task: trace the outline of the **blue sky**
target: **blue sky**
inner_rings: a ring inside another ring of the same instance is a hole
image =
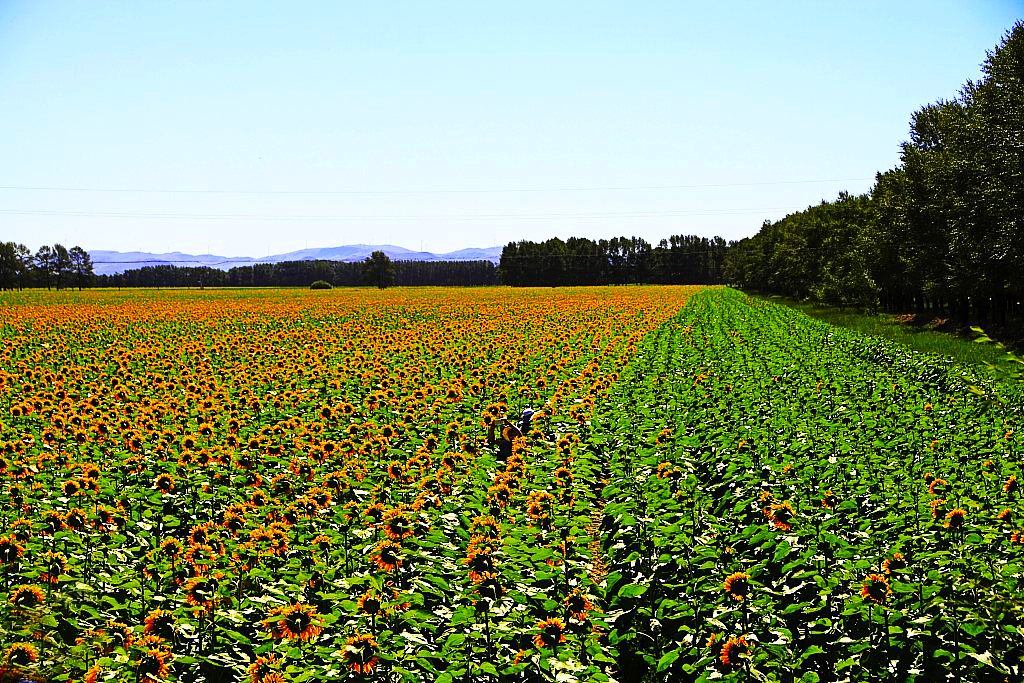
[[[926,103],[953,96],[1024,10],[1021,1],[824,3],[546,2],[62,2],[2,0],[0,12],[0,238],[37,246],[58,241],[91,249],[204,252],[251,256],[350,243],[386,243],[438,251],[548,237],[638,235],[654,241],[673,233],[747,237],[763,223],[845,190],[865,192],[875,172],[896,165],[911,113]]]

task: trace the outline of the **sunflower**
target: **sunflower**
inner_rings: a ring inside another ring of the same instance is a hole
[[[32,521],[24,518],[20,518],[11,523],[11,536],[21,543],[27,541],[31,538],[33,526]]]
[[[891,592],[888,580],[885,576],[878,574],[869,574],[866,578],[861,589],[861,597],[866,600],[880,604],[884,603]]]
[[[372,556],[374,562],[382,571],[391,572],[396,570],[403,565],[403,561],[402,546],[398,543],[384,539],[375,546]]]
[[[383,529],[386,536],[392,540],[399,541],[414,535],[415,531],[412,521],[407,513],[401,508],[396,508],[386,512],[383,517]]]
[[[720,661],[727,666],[740,666],[743,659],[748,658],[751,647],[745,637],[741,636],[739,637],[730,637],[722,646],[720,654]]]
[[[960,508],[956,508],[948,512],[945,517],[944,527],[947,529],[958,530],[964,525],[966,516],[966,511]]]
[[[171,475],[164,473],[157,476],[154,481],[154,488],[164,493],[169,493],[175,489],[175,481]]]
[[[375,616],[379,614],[383,611],[383,603],[374,589],[370,588],[358,599],[357,604],[360,611],[370,616]]]
[[[480,580],[476,585],[476,589],[479,595],[483,598],[493,601],[501,599],[505,593],[505,590],[498,575],[493,572],[485,572],[480,575]]]
[[[13,606],[24,608],[30,608],[35,607],[41,604],[45,601],[45,594],[39,587],[32,585],[22,585],[15,588],[10,595],[10,601]]]
[[[106,624],[106,630],[110,638],[113,647],[121,647],[126,649],[132,646],[135,641],[134,633],[130,627],[126,624],[112,620],[108,620]]]
[[[318,620],[318,614],[315,607],[300,603],[289,605],[272,609],[262,623],[274,640],[296,639],[307,641],[313,639],[322,632],[322,627]]]
[[[230,532],[233,536],[237,536],[240,531],[245,527],[245,518],[237,511],[228,509],[223,513],[222,522],[222,526]]]
[[[314,487],[308,492],[310,500],[320,509],[324,509],[330,507],[332,502],[332,495],[330,491],[321,487]]]
[[[1018,480],[1016,475],[1011,475],[1008,479],[1003,486],[1004,492],[1008,494],[1012,494],[1017,491],[1018,487]]]
[[[211,522],[206,522],[202,524],[192,526],[188,535],[188,540],[191,545],[202,545],[210,543],[210,533],[213,523]]]
[[[567,618],[574,618],[581,621],[585,621],[589,612],[593,609],[593,606],[587,597],[579,588],[575,588],[565,599],[563,603],[565,607]]]
[[[824,494],[821,500],[821,504],[822,508],[829,509],[834,509],[838,502],[838,500],[834,493],[830,490]]]
[[[782,502],[784,503],[771,505],[769,509],[769,519],[775,528],[784,531],[792,529],[792,521],[795,516],[795,512],[789,502]]]
[[[504,508],[512,498],[512,492],[508,485],[504,483],[500,483],[488,488],[489,497],[497,507]]]
[[[10,564],[15,562],[24,555],[25,550],[25,546],[19,543],[13,534],[9,536],[0,537],[0,565]]]
[[[180,541],[175,538],[168,538],[161,542],[159,549],[161,554],[171,559],[178,557],[183,551],[183,547]]]
[[[4,660],[8,665],[17,666],[26,666],[35,662],[39,659],[38,651],[35,646],[29,643],[15,643],[5,651]]]
[[[928,488],[929,493],[936,496],[941,496],[948,483],[945,479],[937,478],[931,481]]]
[[[894,552],[892,557],[884,560],[882,564],[883,570],[886,574],[890,574],[894,571],[905,569],[908,565],[905,557],[902,553]]]
[[[328,536],[321,534],[314,537],[310,542],[310,544],[315,552],[322,553],[329,553],[333,543],[332,539]]]
[[[347,639],[342,654],[347,668],[357,674],[370,674],[380,661],[377,653],[378,643],[371,634],[359,634]]]
[[[538,622],[535,626],[540,632],[534,636],[533,641],[537,648],[554,648],[559,644],[565,642],[564,629],[564,623],[561,618],[553,617]]]
[[[726,578],[723,585],[724,591],[737,601],[743,601],[749,593],[750,587],[749,583],[750,575],[744,572],[735,572]]]
[[[61,487],[62,493],[67,497],[72,497],[81,491],[81,487],[78,481],[72,479],[64,482]]]
[[[210,544],[199,544],[191,543],[185,553],[184,558],[187,563],[191,565],[196,574],[201,574],[206,573],[219,557],[218,553]]]
[[[385,512],[385,508],[384,505],[378,502],[374,502],[366,507],[363,513],[365,517],[369,518],[374,523],[379,523],[383,517]]]
[[[163,610],[157,609],[149,612],[144,622],[144,633],[157,636],[168,641],[173,639],[176,621],[174,613]]]
[[[473,583],[480,583],[483,579],[483,575],[494,571],[495,567],[494,561],[489,548],[484,547],[480,548],[471,548],[463,562],[466,564],[469,570],[469,577]]]
[[[85,673],[83,679],[83,683],[97,683],[101,670],[100,665],[94,665]]]
[[[190,605],[205,610],[211,609],[216,602],[219,583],[215,578],[204,576],[199,576],[191,578],[187,581],[184,588],[186,596],[186,602]]]
[[[171,656],[167,650],[161,647],[151,647],[140,653],[139,659],[135,663],[135,670],[138,680],[146,683],[159,681],[167,677],[170,672],[168,664]]]
[[[83,530],[86,526],[87,518],[85,511],[79,508],[72,508],[66,513],[64,522],[68,529],[79,531]]]
[[[282,662],[279,656],[273,654],[269,654],[264,656],[260,656],[248,667],[247,672],[249,677],[250,683],[271,683],[276,680],[270,677],[277,674],[277,670],[280,666]]]
[[[43,562],[44,572],[40,575],[39,579],[45,583],[54,584],[58,583],[59,577],[67,572],[67,560],[65,556],[58,552],[47,551],[43,556]]]

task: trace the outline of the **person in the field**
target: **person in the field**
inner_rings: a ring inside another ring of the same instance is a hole
[[[504,462],[512,453],[512,445],[515,439],[523,437],[529,430],[535,411],[528,407],[523,410],[518,425],[507,418],[503,419],[500,435],[496,435],[496,421],[491,423],[488,430],[488,444],[492,446],[498,445],[498,458]]]

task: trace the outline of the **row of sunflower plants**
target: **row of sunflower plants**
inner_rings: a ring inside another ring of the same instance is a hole
[[[617,667],[601,596],[605,570],[599,525],[603,501],[593,482],[604,465],[589,443],[591,418],[647,335],[680,309],[693,289],[665,289],[301,291],[11,294],[0,309],[0,409],[0,491],[9,504],[0,509],[0,681],[46,681],[420,681],[607,680]],[[538,412],[507,454],[486,438],[492,424],[498,433],[528,405]]]
[[[600,595],[607,606],[608,643],[617,649],[617,677],[623,681],[736,680],[810,681],[1017,680],[1022,674],[1024,607],[1019,599],[1024,547],[1024,508],[1019,491],[1021,395],[1015,386],[992,386],[984,377],[948,361],[820,323],[787,308],[753,300],[729,289],[699,292],[680,313],[647,338],[594,418],[591,446],[604,473],[602,532],[609,570]]]

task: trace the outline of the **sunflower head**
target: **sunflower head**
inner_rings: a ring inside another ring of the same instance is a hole
[[[4,654],[4,660],[8,665],[17,666],[27,666],[35,662],[39,659],[39,653],[35,646],[29,643],[16,643],[7,648]]]
[[[862,584],[861,593],[862,598],[868,601],[880,604],[884,603],[891,592],[888,579],[884,576],[879,574],[869,574]]]
[[[11,564],[18,561],[23,555],[25,551],[25,546],[18,542],[13,534],[9,536],[0,537],[0,565]]]
[[[534,637],[534,643],[538,649],[543,648],[554,648],[559,644],[565,642],[565,637],[564,633],[565,627],[563,620],[557,617],[553,617],[538,622],[534,627],[539,631]]]
[[[966,511],[960,508],[955,508],[947,513],[945,517],[944,527],[947,529],[958,530],[962,528],[965,522],[966,516]]]
[[[743,601],[749,593],[750,589],[749,581],[751,576],[744,572],[735,572],[725,579],[723,587],[725,592],[733,599],[737,601]]]
[[[578,587],[569,594],[563,602],[566,612],[567,618],[574,618],[583,621],[587,619],[587,615],[594,608],[586,595]]]
[[[10,597],[10,601],[14,606],[24,608],[30,608],[35,607],[41,604],[45,601],[45,594],[38,586],[30,585],[22,585],[11,591]]]
[[[275,675],[280,676],[278,670],[282,663],[280,657],[271,653],[264,656],[260,656],[248,667],[247,671],[250,683],[271,683],[276,680],[270,677]]]
[[[150,612],[147,616],[144,622],[144,633],[154,635],[164,640],[173,640],[176,621],[174,613],[163,610],[157,609]]]
[[[791,529],[793,520],[795,516],[795,512],[792,506],[788,501],[783,503],[771,505],[769,509],[769,519],[775,528],[783,531]]]
[[[372,556],[375,563],[382,570],[388,572],[393,572],[403,565],[404,558],[402,551],[402,546],[398,543],[386,539],[377,544]]]
[[[371,634],[359,634],[347,639],[342,654],[346,667],[356,674],[370,674],[379,662],[379,658],[376,653],[378,646],[377,642]]]
[[[360,611],[365,614],[372,616],[380,614],[383,610],[383,602],[375,590],[371,588],[366,591],[358,600],[357,604]]]
[[[899,552],[894,552],[892,557],[884,560],[882,566],[885,574],[890,574],[894,571],[898,571],[907,568],[908,564],[904,555]]]
[[[744,659],[748,658],[751,648],[750,644],[744,636],[729,638],[722,646],[720,654],[721,663],[727,666],[737,667],[741,666]]]

